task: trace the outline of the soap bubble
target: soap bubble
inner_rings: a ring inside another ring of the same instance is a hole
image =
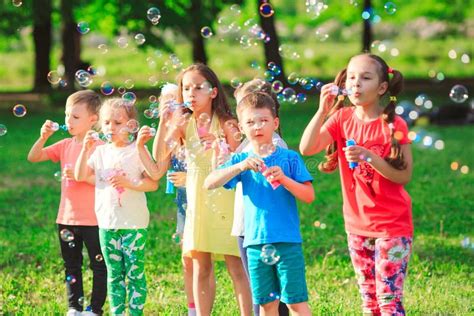
[[[259,8],[260,15],[264,17],[271,17],[274,13],[274,11],[272,5],[269,3],[262,3]]]
[[[278,80],[277,80],[272,83],[272,92],[273,92],[277,94],[279,93],[283,90],[284,86],[282,82]]]
[[[206,26],[201,29],[201,35],[205,38],[209,38],[213,36],[213,33],[210,27]]]
[[[159,22],[161,18],[161,13],[159,9],[155,7],[152,7],[148,9],[147,14],[147,19],[151,21],[153,25],[157,25]]]
[[[122,95],[122,99],[128,104],[130,105],[134,105],[136,101],[137,97],[136,97],[135,93],[131,92],[127,92]]]
[[[108,46],[105,44],[100,44],[99,43],[98,48],[101,54],[106,54],[108,51]]]
[[[101,91],[104,95],[108,96],[112,94],[113,94],[114,90],[115,90],[114,87],[111,82],[107,81],[106,81],[101,84]]]
[[[236,78],[231,79],[231,83],[230,81],[232,87],[235,89],[241,86],[242,85],[242,81],[241,83],[240,79]]]
[[[280,257],[274,245],[270,244],[267,244],[263,246],[261,251],[260,258],[262,262],[268,265],[273,265],[277,263],[279,261]]]
[[[138,132],[140,126],[138,121],[134,119],[130,119],[126,124],[128,132],[133,134]]]
[[[27,110],[25,106],[21,104],[18,104],[14,106],[12,112],[13,110],[13,114],[17,117],[23,117],[27,114]]]
[[[462,85],[456,85],[454,86],[453,86],[449,94],[449,96],[451,99],[453,101],[457,103],[461,103],[465,102],[468,98],[468,91],[466,87]]]
[[[397,10],[397,9],[396,5],[392,2],[386,2],[384,6],[385,12],[391,15],[393,15]]]
[[[70,230],[66,229],[62,229],[60,232],[60,236],[61,240],[65,241],[66,242],[72,242],[70,241],[74,240],[74,235]]]
[[[7,132],[7,127],[5,125],[1,124],[0,125],[0,136],[4,136]]]
[[[88,33],[90,31],[90,27],[88,23],[84,21],[82,21],[77,24],[77,29],[79,33],[83,35]]]
[[[57,71],[50,71],[47,76],[47,80],[52,84],[58,84],[61,79]]]
[[[136,43],[138,44],[136,45],[142,45],[144,44],[146,40],[144,35],[140,33],[139,33],[137,34],[136,34],[134,38]]]

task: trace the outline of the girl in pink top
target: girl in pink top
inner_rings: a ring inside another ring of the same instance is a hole
[[[351,259],[356,273],[363,302],[363,312],[375,315],[405,315],[402,303],[403,285],[412,245],[413,228],[411,206],[411,199],[403,187],[411,180],[412,170],[412,157],[406,122],[395,114],[396,97],[403,88],[403,78],[401,73],[389,67],[384,60],[375,55],[362,54],[353,57],[346,68],[337,75],[335,82],[322,86],[319,108],[304,132],[300,145],[300,150],[303,155],[313,155],[326,148],[326,161],[320,164],[319,169],[324,172],[332,172],[339,166],[343,197],[343,211]],[[345,145],[347,140],[353,140],[356,145],[350,146]]]

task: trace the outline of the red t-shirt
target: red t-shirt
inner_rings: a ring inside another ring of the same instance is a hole
[[[370,237],[390,237],[413,236],[413,229],[411,203],[410,197],[402,185],[386,179],[366,162],[361,162],[355,169],[351,170],[342,149],[346,146],[346,140],[354,139],[357,145],[362,146],[383,158],[389,155],[391,138],[388,124],[384,122],[382,118],[366,122],[358,118],[355,113],[355,107],[346,107],[338,111],[323,124],[337,144],[338,161],[342,186],[343,200],[343,209],[346,231],[355,234]],[[395,134],[402,136],[398,143],[401,145],[409,143],[407,123],[401,118],[395,115],[394,124]]]
[[[65,225],[88,226],[98,226],[94,207],[95,197],[95,186],[84,182],[77,182],[73,180],[61,181],[61,199],[57,217],[56,223]],[[62,171],[67,163],[74,170],[76,162],[82,148],[82,143],[78,143],[72,138],[67,138],[45,148],[45,150],[50,160],[54,162],[60,162],[61,166]],[[96,142],[94,149],[96,145],[100,144],[100,142]]]

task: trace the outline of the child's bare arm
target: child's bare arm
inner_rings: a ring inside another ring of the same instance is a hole
[[[214,189],[222,186],[228,182],[243,171],[251,169],[258,172],[259,165],[262,166],[264,162],[260,159],[255,157],[250,157],[245,160],[239,163],[233,165],[229,167],[215,170],[211,172],[205,180],[204,185],[205,189]]]
[[[145,145],[148,140],[151,139],[150,128],[145,126],[140,129],[137,140],[137,148],[140,159],[145,170],[148,175],[152,180],[157,181],[165,174],[169,163],[165,163],[164,161],[160,163],[155,163],[149,152],[146,149]]]
[[[83,141],[83,146],[80,153],[75,166],[74,176],[76,181],[86,181],[90,180],[90,176],[93,174],[93,170],[87,166],[88,155],[95,141],[92,135],[96,131],[91,130],[87,132],[87,133]]]
[[[40,132],[40,136],[30,150],[27,157],[28,161],[33,162],[39,162],[49,160],[49,158],[45,150],[44,151],[44,146],[47,140],[54,132],[51,126],[52,121],[46,120],[42,127]]]
[[[314,189],[311,182],[309,181],[302,183],[296,181],[290,178],[288,178],[288,180],[280,183],[299,200],[306,203],[311,203],[314,201],[315,197]]]
[[[183,121],[184,115],[181,108],[179,108],[172,112],[168,105],[164,105],[160,110],[160,114],[161,116],[156,135],[154,139],[153,146],[152,155],[159,166],[163,167],[163,164],[167,165],[170,160],[173,149],[173,146],[169,146],[169,144],[180,141],[180,139],[185,137],[184,130],[186,125]]]
[[[150,178],[146,172],[143,173],[143,178],[138,181],[133,183],[133,186],[129,187],[130,189],[138,191],[147,192],[155,191],[157,190],[159,185],[158,182]]]
[[[91,172],[88,177],[85,181],[86,182],[89,184],[96,186],[95,185],[95,174]]]
[[[331,92],[332,88],[335,84],[327,84],[322,87],[321,91],[319,108],[305,129],[300,142],[299,148],[302,155],[312,155],[317,154],[333,142],[332,136],[330,134],[323,126],[324,121],[336,97]]]
[[[314,201],[315,197],[314,190],[312,185],[310,181],[300,183],[285,175],[282,169],[278,166],[273,166],[264,171],[263,175],[270,180],[274,181],[278,181],[293,195],[298,199],[306,203],[310,203]]]

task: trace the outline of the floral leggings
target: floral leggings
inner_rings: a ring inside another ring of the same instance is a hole
[[[412,247],[412,237],[394,237],[380,238],[366,237],[348,233],[348,245],[353,266],[358,280],[359,290],[361,294],[363,302],[363,311],[364,315],[405,315],[405,311],[402,304],[403,294],[403,285],[407,270],[407,266]]]

